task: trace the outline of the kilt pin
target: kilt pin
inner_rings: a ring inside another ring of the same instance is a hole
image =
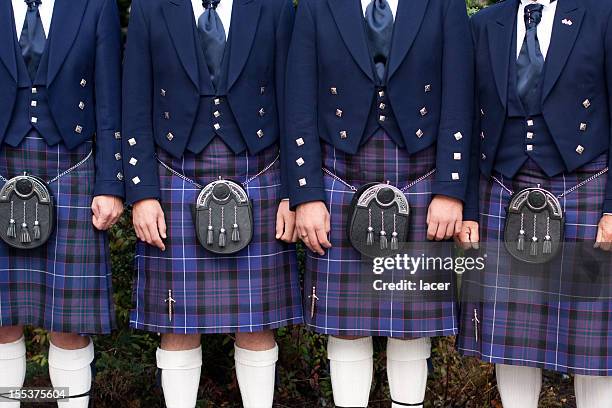
[[[445,336],[457,334],[457,313],[454,296],[449,296],[448,301],[430,301],[416,302],[414,298],[398,294],[372,295],[373,273],[366,271],[369,265],[352,246],[348,238],[346,226],[354,193],[345,183],[358,188],[366,183],[377,182],[388,182],[400,189],[435,170],[436,160],[435,148],[429,148],[412,157],[382,131],[363,144],[357,154],[349,155],[325,143],[322,150],[324,167],[336,177],[325,174],[326,201],[331,218],[331,242],[333,246],[323,257],[309,251],[307,255],[304,288],[305,298],[306,324],[317,332],[334,335],[361,336],[379,336],[411,339],[424,337]],[[425,242],[427,233],[427,211],[432,198],[431,185],[434,174],[430,175],[405,191],[411,210],[408,242]],[[448,280],[452,280],[452,273],[448,272]],[[307,312],[314,310],[312,316]]]
[[[461,333],[458,339],[458,348],[462,355],[474,356],[491,363],[531,366],[572,374],[607,376],[612,375],[612,321],[611,317],[612,299],[603,297],[596,301],[581,299],[573,289],[572,278],[577,267],[591,255],[588,249],[595,240],[607,183],[606,175],[600,175],[560,200],[566,216],[565,239],[566,246],[553,262],[543,268],[532,269],[514,260],[505,249],[503,241],[503,230],[510,193],[496,181],[482,177],[480,186],[483,199],[480,218],[481,241],[485,249],[486,269],[473,277],[469,271],[464,275],[462,289],[465,301],[461,305],[460,325]],[[499,173],[494,176],[507,188],[514,191],[538,185],[557,195],[595,176],[607,167],[607,156],[603,155],[572,173],[549,178],[533,161],[528,162],[512,180],[506,180]],[[594,268],[593,273],[606,274],[600,269]],[[605,276],[598,278],[610,283]]]
[[[131,324],[134,328],[157,332],[182,334],[201,333],[255,332],[301,323],[301,299],[294,245],[283,244],[275,238],[276,214],[281,197],[280,191],[281,173],[277,147],[273,146],[254,156],[248,154],[236,155],[219,139],[215,139],[203,152],[197,155],[186,153],[182,159],[175,158],[158,149],[161,198],[168,228],[165,252],[144,243],[138,243],[136,258],[135,307],[131,314]],[[255,225],[254,236],[248,247],[233,255],[217,255],[205,250],[197,240],[192,211],[200,189],[168,169],[203,185],[223,177],[243,184],[252,202]],[[173,297],[173,313],[169,313],[168,297]]]
[[[73,167],[74,169],[49,185],[55,200],[56,229],[49,241],[42,247],[27,251],[12,249],[5,242],[0,243],[0,326],[30,325],[52,331],[85,334],[110,333],[116,324],[112,296],[112,280],[107,234],[97,230],[92,225],[91,204],[95,174],[91,142],[87,142],[72,150],[68,150],[65,145],[48,146],[47,142],[33,131],[16,147],[4,146],[0,151],[0,176],[9,178],[27,171],[45,180],[50,180]]]

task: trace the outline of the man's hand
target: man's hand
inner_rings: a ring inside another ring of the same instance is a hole
[[[94,197],[91,207],[93,213],[92,218],[92,222],[95,228],[102,231],[106,231],[116,223],[123,213],[123,203],[121,199],[114,196],[102,195]]]
[[[133,209],[133,224],[138,238],[143,241],[158,248],[165,252],[165,243],[161,240],[167,238],[166,229],[165,217],[159,201],[152,199],[145,199],[134,204]]]
[[[330,215],[324,202],[318,201],[316,202],[311,202],[299,205],[296,211],[296,227],[299,237],[310,250],[320,255],[325,255],[324,248],[329,249],[333,245],[329,242],[328,235],[330,231]]]
[[[479,226],[478,222],[472,221],[463,221],[461,229],[459,233],[456,233],[454,238],[456,243],[458,243],[460,247],[466,250],[471,249],[479,249]]]
[[[463,209],[463,203],[457,199],[439,195],[434,197],[428,209],[427,222],[428,226],[427,239],[432,240],[440,241],[448,239],[461,232]]]
[[[599,248],[605,251],[612,251],[612,215],[604,215],[601,219],[598,226],[598,231],[596,243],[594,248]]]
[[[289,205],[289,200],[283,200],[279,205],[277,213],[276,226],[276,239],[281,240],[286,243],[293,243],[297,242],[297,231],[295,227],[295,212],[291,211]]]

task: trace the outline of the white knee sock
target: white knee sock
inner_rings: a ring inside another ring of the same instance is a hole
[[[496,364],[496,374],[498,387],[504,408],[537,408],[541,389],[542,377],[542,370],[537,368]]]
[[[599,377],[576,375],[575,378],[575,390],[577,405],[578,408],[608,408],[612,407],[612,377]]]
[[[23,387],[26,371],[26,347],[23,335],[20,339],[12,343],[0,344],[0,387],[15,389],[19,389]],[[19,408],[20,403],[16,401],[12,402],[6,402],[7,400],[0,398],[0,408]]]
[[[331,336],[328,338],[328,357],[330,361],[331,380],[332,384],[334,402],[337,407],[367,407],[369,399],[373,373],[373,344],[371,336],[354,340],[346,340]]]
[[[271,408],[273,404],[274,392],[276,363],[278,359],[278,347],[276,344],[273,349],[262,351],[254,351],[248,350],[235,346],[235,367],[243,404],[243,408]]]
[[[49,373],[52,385],[56,388],[67,388],[70,396],[75,396],[87,392],[91,389],[92,377],[91,364],[94,359],[94,346],[91,340],[85,348],[74,350],[65,350],[50,343],[49,356]],[[68,400],[58,401],[58,408],[87,408],[89,403],[89,396],[77,398],[72,398]]]
[[[404,340],[389,338],[387,345],[387,373],[392,400],[401,404],[418,404],[424,401],[425,396],[428,372],[428,367],[427,360],[431,354],[431,343],[429,338],[424,338],[413,340]],[[393,403],[392,408],[401,408],[404,406]],[[422,404],[413,406],[423,408]]]
[[[197,396],[200,380],[202,361],[202,349],[199,347],[191,350],[177,351],[168,351],[157,348],[157,367],[161,370],[161,377],[162,387],[167,408],[193,408],[196,406]]]

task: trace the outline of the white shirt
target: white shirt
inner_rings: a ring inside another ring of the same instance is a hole
[[[526,5],[539,3],[543,5],[544,7],[542,11],[542,19],[537,28],[537,35],[543,57],[546,59],[547,53],[550,45],[558,1],[544,0],[521,0],[517,18],[517,58],[519,57],[524,42],[526,31],[524,15],[524,9]]]
[[[398,4],[399,0],[387,0],[388,4],[390,6],[394,19],[397,13]],[[373,0],[361,0],[362,7],[364,15],[364,17],[368,6],[372,1]],[[404,0],[407,1],[413,1],[411,0]]]
[[[233,0],[221,0],[216,10],[223,24],[226,33],[226,37],[228,37],[231,23],[232,10],[233,4]],[[205,10],[201,0],[191,0],[193,8],[195,19],[197,24],[199,17],[203,14]]]
[[[24,0],[12,0],[12,4],[15,18],[15,23],[18,39],[20,38],[24,25],[28,7]],[[52,19],[54,4],[55,0],[42,0],[42,4],[38,7],[46,37],[48,37]]]

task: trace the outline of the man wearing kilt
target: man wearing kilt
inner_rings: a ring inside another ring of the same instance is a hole
[[[124,73],[124,137],[127,199],[133,206],[133,223],[141,242],[137,247],[134,301],[131,322],[133,328],[161,333],[161,345],[156,356],[166,403],[169,408],[195,407],[202,363],[201,334],[236,333],[235,354],[236,371],[244,407],[272,407],[278,350],[272,329],[302,323],[300,294],[294,246],[294,214],[289,211],[279,157],[279,138],[284,129],[284,89],[286,56],[295,14],[291,0],[135,0],[132,4]],[[239,218],[238,205],[222,204],[237,191],[242,190],[252,210],[252,220]],[[252,238],[249,243],[247,235],[252,226]]]
[[[364,275],[360,253],[352,247],[346,233],[351,203],[358,189],[368,183],[387,183],[402,190],[410,206],[408,242],[449,239],[461,228],[463,203],[467,187],[472,113],[472,66],[468,19],[464,0],[300,0],[288,62],[287,121],[283,156],[286,160],[291,208],[296,208],[296,227],[302,240],[311,251],[307,255],[304,304],[307,325],[316,332],[329,335],[328,351],[335,404],[340,407],[364,407],[368,405],[373,369],[372,336],[387,336],[387,372],[394,406],[423,406],[427,376],[427,360],[431,352],[430,337],[457,334],[457,318],[452,294],[442,301],[418,303],[396,295],[367,299],[360,284]],[[375,236],[369,236],[368,241],[385,246],[395,238],[390,225],[380,228],[380,217]]]
[[[120,55],[121,51],[119,15],[115,0],[13,0],[0,3],[0,144],[0,178],[5,185],[0,202],[0,350],[0,386],[18,389],[23,385],[26,369],[26,349],[22,329],[26,324],[50,331],[49,372],[53,387],[67,387],[72,399],[57,401],[60,407],[87,407],[92,378],[91,364],[94,359],[93,344],[88,334],[109,334],[114,325],[111,272],[106,231],[116,222],[123,210],[124,189],[121,158]],[[19,407],[19,402],[0,399],[2,407]],[[26,174],[41,182],[36,190],[31,177],[22,178],[15,184],[11,183]]]
[[[476,357],[496,365],[497,380],[504,407],[536,408],[538,404],[542,368],[575,375],[577,407],[612,407],[612,318],[610,314],[612,303],[609,294],[610,256],[605,252],[612,248],[612,176],[608,170],[610,165],[612,88],[612,2],[593,0],[507,0],[482,11],[473,17],[471,26],[475,46],[477,113],[475,117],[472,173],[466,210],[464,228],[458,238],[465,242],[482,242],[487,260],[484,271],[465,275],[458,348],[463,355]],[[590,282],[599,282],[596,294],[586,300],[575,289]],[[546,196],[549,205],[558,206],[558,212],[540,211],[541,199]],[[528,199],[524,207],[516,200],[522,196]],[[564,220],[564,226],[558,227],[559,214]],[[557,231],[548,228],[557,221]],[[551,257],[546,262],[538,263],[542,257]]]

